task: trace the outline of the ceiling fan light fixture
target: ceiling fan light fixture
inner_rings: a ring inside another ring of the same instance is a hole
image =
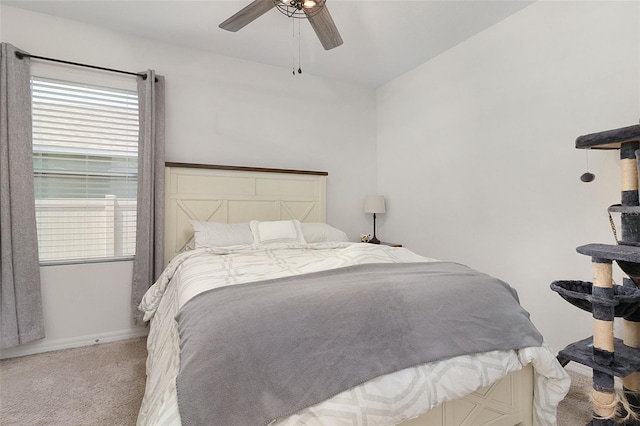
[[[327,0],[273,0],[273,2],[279,11],[288,17],[292,18],[305,19],[318,13],[324,6]]]

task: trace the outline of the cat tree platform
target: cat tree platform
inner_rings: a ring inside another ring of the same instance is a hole
[[[640,247],[632,245],[618,244],[619,245],[599,244],[595,243],[593,244],[589,244],[577,247],[576,251],[581,254],[588,255],[594,258],[605,259],[615,261],[623,261],[636,263],[640,263]]]
[[[593,336],[588,338],[572,343],[559,352],[559,356],[586,366],[602,373],[617,377],[625,377],[640,369],[640,349],[636,348],[632,348],[624,344],[622,340],[617,338],[614,339],[615,354],[611,365],[604,365],[596,361],[593,352]]]
[[[576,140],[575,147],[579,149],[620,149],[623,143],[636,141],[640,141],[640,124],[616,129],[610,130],[579,136]]]
[[[551,289],[556,292],[565,300],[575,306],[587,312],[593,312],[593,305],[598,304],[614,307],[614,317],[629,317],[638,311],[640,307],[640,289],[628,286],[614,285],[612,288],[614,294],[607,298],[599,296],[593,294],[593,286],[591,282],[577,281],[568,281],[554,281],[551,285]]]

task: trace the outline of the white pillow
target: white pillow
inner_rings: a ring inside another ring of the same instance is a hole
[[[212,222],[201,222],[190,220],[192,226],[194,231],[195,248],[212,247],[220,247],[240,245],[249,245],[253,243],[253,236],[248,223],[229,224]]]
[[[304,238],[299,220],[295,220],[269,221],[263,221],[251,220],[250,225],[251,231],[253,235],[254,244],[285,243],[294,243],[305,244],[306,242]]]
[[[349,241],[347,234],[341,230],[325,223],[303,223],[301,225],[303,235],[307,243],[330,242],[345,242]]]

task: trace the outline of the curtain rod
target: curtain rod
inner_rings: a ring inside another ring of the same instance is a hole
[[[146,73],[139,73],[120,70],[108,68],[85,64],[73,62],[57,59],[39,56],[21,52],[17,51],[16,50],[15,54],[17,58],[22,59],[25,57],[42,60],[60,63],[77,66],[118,73],[139,76],[146,80],[147,76]]]

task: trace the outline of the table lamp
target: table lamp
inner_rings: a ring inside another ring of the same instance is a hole
[[[373,196],[367,196],[365,200],[364,207],[364,213],[373,213],[373,238],[368,242],[375,244],[380,244],[380,240],[377,239],[376,234],[376,213],[385,213],[385,200],[384,196],[375,195]]]

